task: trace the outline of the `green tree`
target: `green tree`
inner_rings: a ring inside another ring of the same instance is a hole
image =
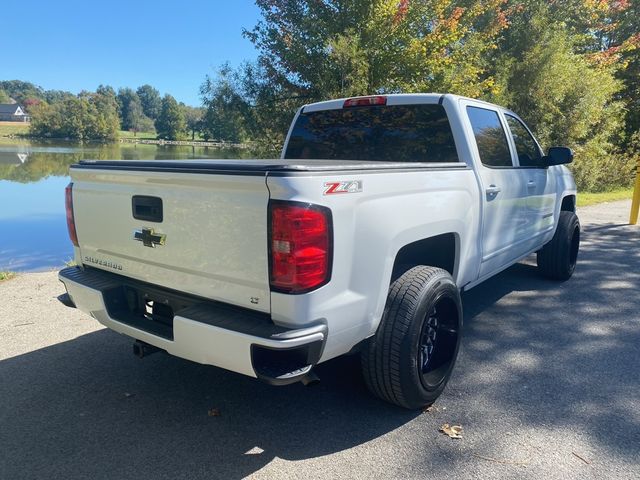
[[[18,103],[22,105],[28,104],[30,99],[32,105],[41,101],[45,101],[50,104],[55,103],[73,95],[70,92],[58,90],[46,90],[32,83],[19,80],[10,80],[8,81],[0,81],[0,90],[4,90],[7,95],[12,98]]]
[[[540,2],[536,0],[509,0],[512,6],[511,27],[506,33],[503,45],[509,45],[512,52],[524,51],[535,36],[535,32],[526,35],[526,27],[539,15],[551,29],[562,29],[571,39],[573,52],[584,56],[591,67],[600,68],[613,72],[616,78],[622,81],[621,87],[614,98],[623,102],[625,107],[624,121],[625,127],[613,141],[618,149],[627,150],[634,150],[633,135],[640,130],[640,3],[636,0],[566,0],[554,2]]]
[[[491,79],[486,76],[484,56],[494,47],[501,31],[508,25],[501,0],[455,2],[448,0],[356,0],[348,3],[325,0],[256,0],[264,19],[244,34],[256,45],[260,53],[259,61],[273,83],[288,87],[292,91],[321,98],[386,91],[426,91],[441,90],[470,95],[479,95],[491,88]]]
[[[129,130],[134,132],[134,134],[139,131],[140,131],[145,118],[146,118],[143,112],[142,106],[138,97],[136,95],[129,103],[128,107],[126,111],[126,115],[123,119],[123,124],[127,126]]]
[[[9,96],[4,90],[0,89],[0,102],[1,104],[5,104],[9,103],[11,99],[10,98]]]
[[[151,119],[145,115],[142,115],[138,120],[136,132],[144,132],[155,133],[155,122]]]
[[[155,123],[158,138],[170,140],[176,140],[185,129],[185,121],[183,113],[174,97],[168,94],[163,97],[160,114]]]
[[[135,91],[130,88],[119,88],[116,98],[118,107],[118,112],[120,120],[120,126],[122,130],[134,130],[138,118],[142,111],[140,100]]]
[[[207,76],[200,89],[204,110],[201,128],[204,138],[232,142],[239,142],[244,135],[244,124],[247,119],[242,116],[246,115],[247,105],[238,82],[238,74],[231,69],[229,65],[223,65],[215,78]]]
[[[493,75],[497,80],[495,88],[486,98],[491,101],[510,107],[525,119],[545,148],[554,145],[568,145],[577,152],[573,168],[580,189],[600,190],[628,183],[629,163],[616,149],[623,122],[623,104],[615,98],[623,85],[615,77],[615,66],[595,63],[588,53],[583,53],[584,36],[570,33],[565,22],[555,20],[556,14],[548,4],[532,2],[530,6],[512,15],[510,28],[506,32],[494,58],[496,69]]]
[[[153,121],[145,115],[141,99],[135,91],[129,88],[120,88],[115,98],[117,102],[121,129],[134,132],[134,136],[137,132],[144,131],[154,131]],[[106,95],[111,96],[113,89],[110,87],[104,87],[100,86],[98,90]]]
[[[201,108],[189,106],[181,103],[180,108],[182,109],[183,113],[185,119],[186,129],[191,132],[191,139],[195,141],[195,133],[201,130],[202,124],[203,113],[203,109]]]
[[[94,140],[111,141],[117,139],[118,125],[117,107],[113,98],[99,93],[82,92],[77,96],[69,96],[54,104],[49,104],[43,101],[33,107],[31,112],[32,120],[30,127],[31,134],[39,137],[62,138],[77,140]]]
[[[83,139],[110,140],[116,140],[119,127],[119,120],[117,114],[117,104],[113,96],[109,94],[94,93],[88,92],[79,96],[89,103],[89,111],[88,115],[84,120],[84,126]]]
[[[32,83],[19,80],[9,80],[5,81],[0,81],[0,89],[4,90],[6,94],[18,103],[22,105],[27,98],[34,98],[44,100],[45,98],[45,92],[41,87],[37,86]]]
[[[609,26],[608,45],[602,50],[601,57],[605,62],[616,61],[620,67],[617,71],[617,76],[623,83],[623,88],[619,95],[620,99],[625,102],[626,108],[625,122],[626,126],[626,134],[624,147],[631,150],[640,158],[640,105],[640,1],[610,2],[614,8],[608,19],[602,23]]]
[[[114,88],[109,85],[106,85],[100,84],[96,90],[96,93],[114,99],[117,103],[117,96],[115,91]],[[53,102],[48,102],[51,103]]]
[[[150,85],[146,84],[139,87],[136,92],[140,100],[144,115],[155,121],[159,116],[162,105],[162,101],[158,90]]]
[[[61,101],[69,97],[73,96],[73,94],[67,91],[57,90],[48,90],[44,92],[43,98],[38,97],[28,96],[26,98],[36,99],[45,101],[49,103],[56,103]],[[25,98],[24,103],[27,103],[27,100]]]

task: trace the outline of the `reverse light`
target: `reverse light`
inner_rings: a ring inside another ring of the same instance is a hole
[[[365,97],[360,97],[350,98],[346,100],[343,105],[343,108],[351,107],[364,106],[386,105],[387,101],[387,96],[367,96]]]
[[[297,202],[271,201],[269,205],[270,257],[270,282],[272,290],[292,294],[304,293],[320,287],[329,281],[331,272],[332,254],[332,222],[331,211],[325,207]]]
[[[65,197],[66,217],[69,237],[74,246],[78,247],[79,245],[77,237],[73,208],[73,196],[72,192],[73,182],[70,182],[65,189]]]

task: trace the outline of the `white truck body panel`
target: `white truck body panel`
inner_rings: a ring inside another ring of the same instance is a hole
[[[73,172],[75,213],[80,249],[78,263],[123,273],[132,278],[198,296],[266,312],[270,311],[267,249],[267,207],[269,194],[263,177],[256,176],[145,172],[121,170],[78,170]],[[133,240],[134,231],[155,224],[131,217],[132,194],[162,197],[164,210],[164,221],[154,227],[155,232],[166,235],[166,244],[157,248],[147,248],[140,242]],[[95,262],[105,262],[116,266],[105,266]]]
[[[364,192],[360,194],[322,197],[323,184],[338,177],[325,175],[284,177],[268,176],[268,185],[272,198],[323,204],[330,207],[333,214],[334,229],[352,240],[335,242],[332,278],[330,284],[308,294],[297,296],[275,293],[271,294],[273,321],[287,325],[298,326],[307,322],[326,321],[330,326],[330,334],[323,355],[323,360],[345,353],[358,343],[355,339],[368,337],[374,333],[382,315],[396,255],[401,248],[413,242],[440,234],[455,233],[458,243],[459,258],[469,258],[478,255],[474,240],[478,230],[480,211],[472,193],[476,184],[472,170],[467,168],[441,168],[434,167],[395,172],[383,171],[361,175],[354,173],[339,175],[340,180],[362,180]],[[473,261],[457,264],[453,273],[458,284],[462,285],[474,279],[477,274]]]
[[[387,105],[441,104],[447,113],[460,163],[397,163],[393,165],[372,162],[285,160],[285,153],[291,134],[290,129],[280,161],[235,161],[239,165],[255,165],[259,172],[251,174],[215,174],[158,171],[102,170],[100,161],[91,168],[72,168],[75,217],[80,248],[76,248],[76,262],[170,289],[268,314],[274,325],[299,331],[319,325],[324,327],[321,362],[345,353],[376,332],[384,311],[386,297],[398,253],[409,244],[447,234],[454,240],[455,259],[451,273],[459,289],[468,289],[542,247],[554,234],[564,197],[576,195],[575,181],[566,167],[520,168],[516,148],[504,116],[507,111],[492,104],[450,95],[387,95]],[[311,292],[295,295],[271,291],[269,280],[269,258],[268,203],[273,200],[296,201],[330,208],[333,224],[333,256],[330,282]],[[223,332],[214,340],[215,327],[192,330],[194,321],[178,316],[174,320],[175,338],[166,340],[112,319],[95,294],[60,276],[77,305],[106,326],[190,360],[212,364],[255,377],[248,352],[256,344],[285,349],[282,343],[270,344],[263,339]],[[513,165],[507,169],[483,166],[466,109],[470,105],[497,112],[507,137]],[[156,226],[156,231],[167,235],[166,245],[149,249],[132,240],[132,232],[145,224],[131,217],[131,195],[160,196],[165,203],[166,221]],[[327,182],[359,182],[362,191],[341,195],[325,195]],[[341,109],[344,99],[303,106],[305,112]],[[202,160],[202,165],[234,163]],[[109,262],[123,267],[115,272]],[[301,112],[301,108],[292,122],[292,130]],[[207,353],[207,344],[219,353]],[[105,265],[96,264],[92,258],[104,261]],[[81,303],[91,296],[90,306]]]

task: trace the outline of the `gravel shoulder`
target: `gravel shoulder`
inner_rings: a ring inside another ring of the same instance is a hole
[[[578,211],[584,229],[578,268],[572,280],[564,283],[549,282],[536,274],[533,256],[463,295],[465,326],[462,350],[454,375],[441,399],[429,413],[403,411],[368,396],[355,358],[339,358],[316,369],[323,382],[316,387],[271,387],[239,375],[160,354],[139,361],[131,353],[131,340],[101,327],[96,321],[56,301],[65,290],[54,272],[23,274],[0,284],[0,477],[10,479],[55,478],[213,478],[461,478],[640,479],[640,298],[640,227],[628,227],[629,200],[585,207]],[[444,422],[463,426],[463,439],[452,440],[437,431]],[[213,408],[221,415],[208,415]]]

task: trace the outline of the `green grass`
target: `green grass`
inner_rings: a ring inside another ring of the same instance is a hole
[[[16,276],[15,272],[7,271],[0,271],[0,282],[8,280]]]
[[[156,132],[137,132],[134,136],[134,132],[120,130],[118,134],[118,138],[134,138],[144,140],[156,140]]]
[[[17,122],[0,122],[0,138],[3,138],[15,136],[26,136],[29,132],[29,123]],[[119,138],[133,138],[141,140],[156,140],[157,136],[155,132],[137,132],[134,136],[133,132],[120,130],[118,133]],[[190,133],[185,133],[180,136],[179,140],[191,141],[191,137]],[[195,141],[201,141],[204,139],[198,134],[196,134]]]
[[[156,140],[158,135],[154,132],[137,132],[135,136],[133,132],[120,130],[117,136],[121,139],[127,138],[143,140]],[[179,136],[178,140],[185,141],[192,141],[191,133],[184,133]],[[197,132],[193,141],[202,141],[205,139]]]
[[[589,193],[591,192],[579,192],[577,196],[577,206],[582,207],[602,203],[630,199],[633,194],[633,188],[624,188],[622,189],[618,189],[607,192]]]
[[[29,123],[17,122],[0,122],[0,137],[4,137],[16,135],[24,135],[28,133]]]

